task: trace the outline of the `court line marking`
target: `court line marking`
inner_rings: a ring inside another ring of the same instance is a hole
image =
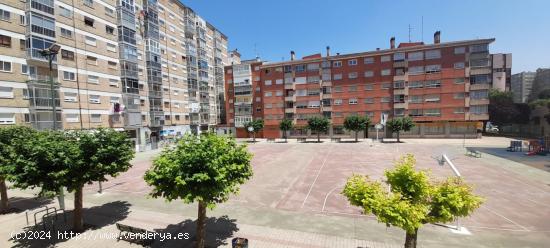
[[[487,207],[482,205],[481,207],[486,209],[490,211],[492,213],[503,218],[508,221],[515,225],[520,227],[526,231],[530,231],[530,230],[519,224],[511,220],[503,215],[498,213],[491,209]]]
[[[342,187],[342,185],[339,185],[335,187],[328,192],[325,197],[322,208],[321,212],[324,212],[326,203],[328,199],[328,198],[332,193],[332,192],[338,188]]]
[[[321,167],[320,167],[314,180],[310,187],[308,192],[302,203],[301,208],[303,208],[304,207],[307,200],[321,172],[325,165],[330,153],[331,153],[333,146],[330,146],[329,150],[326,155],[324,159]]]

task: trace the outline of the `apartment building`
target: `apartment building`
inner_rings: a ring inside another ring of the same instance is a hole
[[[157,141],[164,135],[182,134],[186,132],[198,132],[211,128],[223,118],[224,66],[228,61],[226,36],[179,1],[175,0],[146,1],[122,0],[6,0],[0,4],[0,124],[27,124],[39,129],[51,129],[54,125],[54,108],[57,129],[92,129],[100,127],[111,127],[129,133],[139,150],[154,148]],[[53,88],[50,82],[49,60],[40,53],[54,44],[61,46],[58,53],[53,59],[51,74],[54,83]]]
[[[534,72],[520,72],[522,73],[513,74],[511,78],[511,89],[513,95],[513,99],[515,103],[526,103],[531,92],[533,83],[536,73]]]
[[[434,44],[425,44],[421,42],[403,43],[396,47],[394,38],[390,39],[390,49],[348,54],[331,55],[329,46],[325,56],[318,54],[296,59],[295,53],[291,51],[291,61],[271,63],[254,60],[226,66],[226,91],[227,123],[235,128],[237,137],[249,137],[242,125],[253,119],[264,119],[265,129],[258,135],[269,138],[278,138],[282,136],[278,126],[282,119],[292,119],[295,124],[295,129],[291,134],[295,136],[310,135],[306,127],[307,119],[313,116],[324,116],[331,119],[331,127],[326,136],[350,135],[343,129],[344,118],[349,115],[368,115],[373,123],[379,123],[383,114],[390,118],[406,116],[412,117],[416,124],[415,128],[402,136],[419,137],[477,137],[476,130],[482,127],[482,121],[488,120],[488,91],[492,88],[506,89],[511,67],[511,54],[502,54],[495,56],[489,53],[489,45],[495,39],[481,39],[440,43],[440,31],[434,33]],[[371,127],[370,132],[376,131]]]

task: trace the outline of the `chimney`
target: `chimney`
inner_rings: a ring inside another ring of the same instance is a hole
[[[291,60],[292,62],[295,58],[295,52],[293,51],[289,52],[291,53]]]
[[[337,56],[341,55],[339,54],[341,53],[336,53]]]
[[[390,42],[390,47],[391,49],[395,49],[395,37],[391,37]]]
[[[380,51],[380,48],[376,48],[376,51]]]
[[[330,55],[330,46],[326,46],[326,56],[329,57]]]
[[[441,33],[440,31],[436,31],[434,34],[434,44],[439,44],[440,42],[440,33]]]

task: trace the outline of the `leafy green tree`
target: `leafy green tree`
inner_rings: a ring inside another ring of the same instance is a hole
[[[400,118],[396,118],[388,120],[386,123],[386,127],[393,133],[397,133],[397,142],[400,142],[400,132],[403,131],[410,131],[415,125],[411,117],[401,117]]]
[[[286,143],[287,141],[287,132],[293,128],[293,124],[292,120],[288,119],[284,119],[279,123],[279,127],[282,132],[283,132],[283,136],[285,140]]]
[[[330,121],[328,119],[324,117],[315,116],[308,119],[308,123],[307,128],[316,133],[317,135],[317,142],[320,142],[320,136],[321,132],[327,132],[330,125]]]
[[[6,181],[11,181],[14,168],[24,166],[28,161],[24,154],[25,154],[22,150],[23,146],[22,145],[24,141],[34,138],[35,131],[29,127],[21,126],[8,126],[10,127],[0,128],[0,202],[0,214],[9,211],[9,206]]]
[[[61,187],[66,187],[70,192],[74,192],[73,230],[80,232],[84,230],[82,210],[83,206],[83,197],[82,190],[84,185],[97,181],[102,182],[107,180],[106,176],[116,177],[120,173],[128,170],[131,166],[130,161],[134,156],[134,149],[132,143],[125,133],[115,131],[111,129],[98,129],[92,132],[81,131],[66,133],[59,131],[42,131],[34,141],[26,143],[29,157],[34,162],[16,173],[17,180],[16,184],[24,188],[29,187],[41,187],[43,191],[56,191]]]
[[[257,133],[261,131],[264,127],[264,121],[261,119],[255,119],[257,120],[253,120],[244,124],[244,126],[247,131],[248,132],[253,134],[253,142],[255,142],[255,137]],[[249,127],[252,127],[252,131],[248,131]]]
[[[181,199],[186,203],[198,202],[197,239],[197,248],[204,248],[206,207],[212,208],[217,204],[227,201],[230,195],[238,193],[240,185],[252,177],[253,171],[250,163],[252,156],[247,150],[245,145],[237,145],[234,139],[213,134],[207,134],[199,137],[190,135],[185,136],[174,148],[164,150],[158,158],[154,160],[153,165],[145,174],[144,178],[147,184],[154,187],[150,195],[155,198],[162,197],[169,201]]]
[[[488,110],[489,116],[489,120],[492,124],[497,125],[516,123],[516,118],[521,114],[519,110],[513,100],[512,92],[505,92],[495,89],[489,90],[489,105]],[[485,132],[485,125],[483,130]],[[486,123],[483,124],[486,125]]]
[[[374,214],[379,221],[389,226],[395,226],[405,230],[406,234],[404,248],[416,248],[418,229],[428,223],[447,223],[452,221],[456,218],[468,216],[483,203],[483,199],[473,194],[471,187],[458,178],[449,178],[443,182],[431,183],[428,173],[424,171],[416,171],[414,168],[416,161],[413,155],[408,154],[397,161],[394,169],[385,171],[386,182],[391,188],[389,193],[379,181],[372,181],[366,176],[354,175],[349,178],[342,193],[349,201],[353,205],[361,207],[365,214]]]
[[[358,132],[362,130],[368,131],[367,129],[370,122],[370,119],[366,116],[350,115],[352,116],[347,116],[344,120],[344,128],[350,131],[354,131],[355,133],[355,142],[359,141],[358,140]]]

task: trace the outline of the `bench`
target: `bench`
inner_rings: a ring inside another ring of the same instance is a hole
[[[337,137],[335,137],[331,138],[332,143],[333,142],[337,142],[340,143],[341,142],[341,138]]]
[[[275,138],[267,138],[267,142],[275,142]]]
[[[478,158],[481,158],[481,153],[478,151],[471,148],[466,148],[467,152],[466,155]]]
[[[304,137],[300,138],[297,138],[297,141],[300,142],[306,142],[306,138],[302,138]]]
[[[154,232],[153,232],[140,228],[127,225],[118,223],[116,223],[116,228],[120,231],[118,236],[117,241],[122,239],[123,240],[130,242],[134,242],[139,244],[148,245],[154,242]],[[153,235],[152,235],[148,233],[153,233]],[[133,235],[128,235],[131,233]]]

